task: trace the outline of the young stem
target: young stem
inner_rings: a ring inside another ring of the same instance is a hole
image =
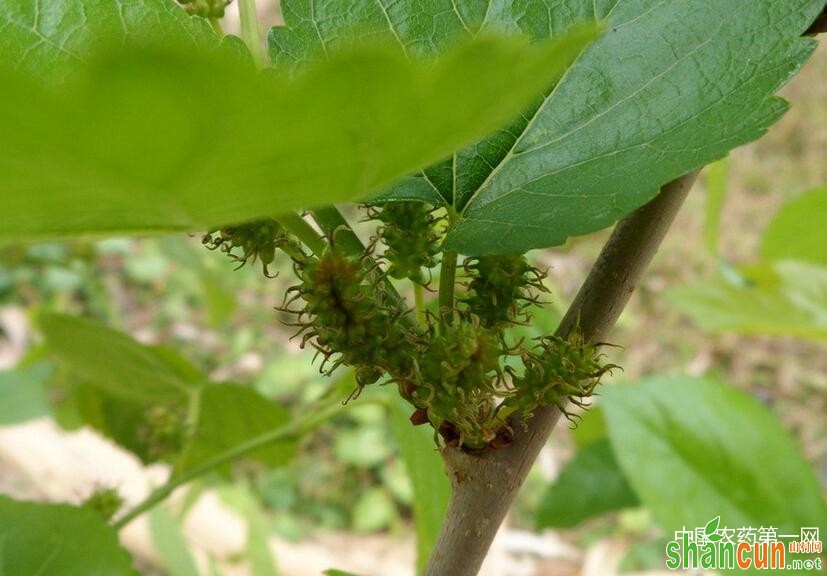
[[[194,388],[189,390],[188,395],[188,401],[186,417],[186,436],[188,440],[194,435],[197,428],[198,420],[198,416],[200,412],[202,392],[202,388]]]
[[[120,530],[139,516],[148,511],[171,495],[175,489],[224,465],[234,461],[271,444],[288,438],[300,436],[310,431],[342,409],[342,403],[337,400],[309,412],[313,418],[297,419],[233,447],[190,470],[178,476],[174,476],[164,484],[150,493],[149,496],[113,523],[115,529]]]
[[[238,0],[241,28],[241,34],[244,41],[248,48],[257,67],[262,68],[265,64],[265,57],[263,49],[256,7],[255,0]]]
[[[224,37],[224,32],[221,26],[219,19],[212,16],[209,20],[211,26],[219,37]]]
[[[439,284],[439,291],[438,298],[440,311],[442,318],[446,324],[451,324],[453,320],[454,310],[454,291],[456,279],[456,271],[458,256],[456,252],[443,252]]]
[[[426,312],[426,308],[424,296],[424,289],[421,284],[414,282],[413,285],[415,306],[416,310],[416,317],[419,324],[423,328],[427,327]]]
[[[296,213],[288,213],[280,216],[276,219],[283,228],[297,237],[303,243],[317,256],[321,256],[327,245],[323,238],[319,235],[307,221]]]
[[[347,255],[359,257],[363,255],[365,251],[365,247],[341,212],[334,205],[313,210],[313,215],[315,220],[328,236],[334,237],[333,240]]]
[[[452,485],[452,495],[445,521],[425,571],[425,576],[473,576],[477,574],[493,539],[527,474],[562,413],[555,407],[541,407],[525,422],[513,422],[514,437],[512,444],[505,448],[472,455],[456,448],[446,447],[442,453]],[[559,336],[566,336],[576,327],[588,341],[600,341],[615,323],[659,246],[697,176],[697,170],[665,185],[657,197],[618,224],[556,332]]]
[[[456,271],[458,259],[458,252],[445,251],[442,255],[438,294],[438,306],[441,319],[444,324],[452,324],[454,315],[454,296],[456,280]],[[457,219],[457,212],[453,206],[449,206],[447,209],[448,231],[454,225]]]

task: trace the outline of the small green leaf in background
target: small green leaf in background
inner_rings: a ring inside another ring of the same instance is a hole
[[[169,462],[177,456],[183,444],[186,428],[186,405],[182,403],[151,403],[130,401],[107,393],[98,388],[82,382],[68,382],[70,395],[77,415],[83,423],[93,428],[122,447],[136,455],[145,464],[161,461]],[[71,374],[65,377],[71,379]]]
[[[85,234],[107,235],[203,229],[299,209],[363,198],[513,120],[551,81],[558,66],[564,67],[596,36],[596,26],[550,43],[530,43],[524,38],[473,38],[454,43],[428,62],[409,59],[392,42],[364,43],[331,53],[329,60],[315,62],[298,72],[282,64],[264,73],[239,64],[238,42],[221,41],[204,19],[190,18],[171,0],[64,0],[43,5],[26,0],[0,0],[0,84],[10,88],[0,91],[0,200],[0,240],[32,240]]]
[[[536,519],[538,528],[561,527],[572,527],[590,518],[610,512],[639,505],[639,500],[616,461],[609,440],[604,438],[591,443],[584,447],[578,448],[574,456],[547,491],[538,509]]]
[[[218,490],[222,499],[243,515],[247,522],[247,546],[246,557],[250,565],[250,576],[278,576],[279,572],[277,568],[269,542],[271,534],[266,517],[259,503],[248,488],[244,485],[237,484],[223,486]]]
[[[427,426],[413,426],[409,419],[412,408],[402,398],[394,397],[391,408],[391,425],[412,483],[414,495],[413,508],[417,540],[417,561],[418,573],[423,570],[435,543],[444,520],[451,492],[450,483],[444,471],[444,463],[434,446],[432,429]]]
[[[49,362],[39,362],[30,366],[21,367],[11,371],[0,371],[0,426],[17,424],[36,418],[50,414],[50,405],[47,397],[45,385],[53,373]]]
[[[189,404],[207,378],[205,374],[171,349],[161,346],[144,346],[130,337],[91,320],[58,314],[42,313],[37,317],[47,344],[43,349],[43,355],[52,355],[56,362],[47,386],[52,415],[61,427],[72,431],[86,424],[136,455],[146,464],[161,461],[169,462],[180,450],[186,435],[186,420]]]
[[[89,319],[60,314],[44,313],[37,316],[37,323],[47,342],[48,348],[62,362],[82,379],[113,395],[127,400],[148,401],[181,400],[193,386],[200,385],[203,381],[194,381],[193,376],[205,377],[177,354],[167,349],[160,349],[138,343],[129,336]]]
[[[607,438],[607,432],[603,408],[598,404],[591,407],[582,414],[582,417],[572,431],[572,435],[576,448],[581,449],[594,442]]]
[[[165,507],[161,505],[153,509],[149,514],[149,520],[150,532],[153,546],[163,565],[167,576],[199,576],[199,572],[190,551],[186,540],[177,521]]]
[[[336,434],[334,449],[337,460],[359,467],[368,468],[378,465],[387,459],[391,452],[386,431],[382,428],[377,426],[360,426],[355,428],[338,430]]]
[[[41,349],[40,356],[52,355],[57,362],[50,362],[50,377],[46,385],[50,411],[56,422],[65,430],[75,430],[86,424],[134,454],[145,464],[161,461],[169,462],[179,452],[186,434],[186,418],[190,401],[207,377],[201,371],[170,349],[160,346],[149,347],[136,342],[126,335],[89,320],[54,314],[40,314],[41,328],[48,342]],[[114,359],[127,361],[126,370],[119,371]],[[154,382],[158,375],[167,382]]]
[[[764,234],[761,250],[762,258],[766,260],[797,260],[827,266],[827,187],[822,187],[807,192],[784,206],[771,222]]]
[[[326,576],[359,576],[352,573],[343,571],[341,570],[333,569],[329,569],[322,573]]]
[[[374,486],[364,491],[356,500],[351,511],[353,528],[356,532],[365,533],[371,533],[380,531],[388,527],[396,521],[398,516],[395,504],[386,489],[381,486]]]
[[[16,501],[0,495],[0,576],[139,576],[132,566],[132,560],[127,552],[119,544],[117,534],[100,516],[91,510],[60,504],[46,504]]]
[[[197,424],[190,441],[176,467],[176,472],[181,473],[191,469],[234,447],[263,434],[286,425],[291,419],[290,412],[268,400],[250,388],[229,384],[206,385],[201,394]],[[256,460],[270,467],[284,466],[295,454],[297,447],[297,439],[287,439],[272,443],[247,455],[249,459]],[[227,464],[220,469],[228,473],[231,466]]]
[[[770,264],[757,266],[741,271],[747,285],[734,285],[723,278],[719,278],[692,285],[673,288],[667,292],[668,300],[692,318],[704,329],[711,332],[736,332],[750,334],[764,334],[816,339],[827,339],[827,267],[793,261],[780,261]]]
[[[706,244],[709,251],[714,255],[719,254],[719,238],[721,214],[726,194],[729,171],[729,157],[710,164],[705,170],[706,178],[706,199],[704,229]]]
[[[728,528],[746,526],[774,526],[782,534],[798,533],[801,526],[818,526],[827,530],[827,511],[818,479],[796,444],[776,418],[752,397],[711,379],[687,377],[654,377],[639,384],[612,387],[605,391],[603,401],[611,442],[618,461],[635,491],[668,533],[686,526],[704,526],[717,515]]]

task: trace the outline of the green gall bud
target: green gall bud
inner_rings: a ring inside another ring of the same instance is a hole
[[[235,261],[239,262],[238,268],[242,267],[249,261],[261,261],[264,275],[271,278],[268,267],[275,259],[275,251],[279,248],[293,255],[301,254],[301,249],[297,241],[285,231],[275,219],[265,219],[209,231],[202,239],[202,243],[212,250],[219,249],[227,254]]]
[[[113,488],[106,488],[94,491],[87,499],[82,502],[81,506],[97,513],[107,522],[111,520],[124,504],[124,500],[117,490]]]
[[[408,201],[387,202],[380,207],[370,208],[369,217],[379,221],[383,224],[377,229],[378,237],[386,247],[384,258],[388,263],[388,275],[398,279],[407,278],[422,285],[428,283],[422,269],[432,269],[437,263],[436,257],[440,249],[439,243],[440,237],[436,230],[435,221],[429,206],[420,202]]]
[[[483,325],[490,327],[501,327],[521,320],[521,316],[528,305],[538,303],[535,293],[548,291],[542,283],[544,274],[529,264],[523,255],[488,255],[466,259],[464,267],[471,280],[468,286],[468,293],[464,301],[468,311],[478,317]]]

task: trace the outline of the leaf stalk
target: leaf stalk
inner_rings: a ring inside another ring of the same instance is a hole
[[[221,453],[207,461],[179,475],[174,475],[166,483],[154,490],[141,502],[118,519],[113,525],[116,530],[120,530],[141,515],[147,512],[170,496],[175,489],[240,458],[276,442],[291,438],[299,437],[311,431],[335,414],[343,409],[342,403],[337,399],[312,410],[308,410],[307,414],[314,414],[311,418],[295,419],[288,423],[233,447]]]
[[[319,256],[325,251],[327,245],[323,238],[319,235],[307,221],[296,213],[287,213],[276,218],[279,224],[286,230],[294,235],[312,251],[314,255]]]
[[[257,67],[262,68],[266,63],[266,59],[263,48],[260,30],[256,8],[255,0],[238,0],[242,38],[247,46]]]

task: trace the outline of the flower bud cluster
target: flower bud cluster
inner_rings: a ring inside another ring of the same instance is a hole
[[[324,357],[321,369],[328,374],[343,364],[356,368],[357,380],[360,387],[376,382],[385,372],[392,375],[406,374],[414,363],[410,351],[418,335],[406,323],[400,321],[407,310],[392,301],[381,283],[372,282],[368,259],[349,256],[332,244],[320,257],[297,260],[295,268],[300,283],[289,290],[287,299],[281,309],[296,315],[303,346],[309,343]],[[301,303],[299,308],[290,308],[296,301]]]
[[[567,409],[568,403],[584,408],[584,401],[591,396],[603,376],[618,366],[604,363],[598,345],[586,343],[576,331],[568,339],[555,336],[547,336],[539,339],[535,347],[523,355],[525,370],[523,374],[514,378],[513,383],[516,393],[505,400],[504,404],[527,416],[540,406],[557,406],[569,419],[573,418],[573,414]]]
[[[467,286],[468,290],[464,303],[470,313],[478,317],[484,326],[495,328],[502,328],[525,320],[525,310],[533,304],[538,304],[537,293],[548,291],[543,284],[544,274],[529,264],[524,255],[487,255],[466,259],[464,266],[465,272],[471,279]]]
[[[538,295],[546,290],[541,272],[522,255],[485,255],[464,260],[464,294],[457,299],[454,310],[441,310],[439,316],[427,314],[416,323],[411,310],[389,284],[388,276],[427,285],[425,272],[436,266],[440,245],[437,222],[429,206],[414,202],[395,202],[369,208],[370,217],[380,222],[374,241],[360,254],[345,250],[337,243],[334,230],[323,253],[306,256],[298,242],[272,218],[212,231],[202,240],[210,249],[221,249],[243,265],[249,260],[261,261],[266,275],[278,248],[290,255],[299,284],[289,289],[280,310],[293,315],[302,347],[311,345],[322,358],[320,370],[327,375],[343,364],[354,369],[358,386],[354,394],[383,378],[398,385],[401,395],[416,408],[410,420],[417,424],[430,423],[445,444],[472,450],[507,447],[512,437],[512,422],[529,418],[541,406],[556,406],[571,418],[569,403],[582,407],[604,375],[617,366],[604,363],[598,346],[587,343],[576,331],[568,338],[549,336],[538,339],[533,347],[506,344],[508,328],[528,322],[530,307],[540,304]],[[378,261],[373,251],[380,241],[386,248]],[[504,362],[509,356],[518,358],[518,362]]]
[[[124,499],[116,489],[112,488],[102,488],[96,490],[85,499],[81,504],[82,507],[91,510],[108,522],[113,518],[122,507],[124,503]]]
[[[288,234],[275,219],[263,219],[209,231],[202,239],[202,243],[212,250],[219,249],[227,254],[242,267],[249,261],[253,262],[257,261],[261,262],[265,276],[271,277],[268,267],[274,260],[277,247],[287,251],[297,252],[301,251],[297,241]]]
[[[499,426],[494,420],[496,408],[495,399],[502,391],[503,375],[499,366],[501,356],[503,352],[501,340],[496,333],[482,326],[475,317],[464,321],[451,323],[432,333],[427,346],[418,360],[413,399],[415,405],[426,410],[428,419],[447,442],[476,448],[484,445],[495,437]]]
[[[225,10],[232,0],[178,0],[185,8],[189,13],[207,18],[222,18],[225,14]]]
[[[437,231],[436,221],[429,206],[420,202],[408,201],[386,202],[381,207],[375,206],[368,209],[369,217],[382,223],[377,229],[378,238],[386,247],[384,258],[388,263],[387,274],[396,279],[407,278],[418,284],[428,284],[423,270],[429,270],[436,266],[440,245],[440,237]]]

